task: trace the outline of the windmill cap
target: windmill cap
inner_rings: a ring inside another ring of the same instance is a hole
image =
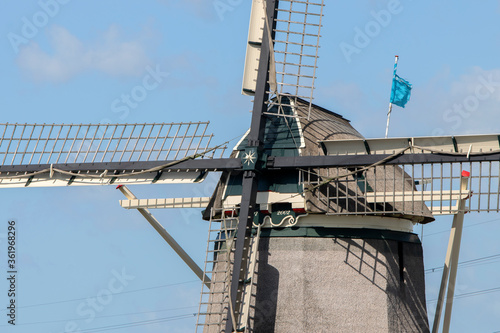
[[[470,172],[463,170],[461,175],[463,176],[461,177],[469,177],[470,176]]]

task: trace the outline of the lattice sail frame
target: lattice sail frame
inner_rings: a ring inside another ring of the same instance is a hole
[[[204,272],[211,280],[211,288],[209,289],[202,283],[202,287],[197,318],[196,332],[223,332],[227,319],[227,314],[229,307],[229,297],[230,279],[234,262],[234,255],[235,235],[237,228],[238,221],[234,213],[238,207],[233,207],[233,209],[228,211],[228,215],[221,209],[215,211],[211,215],[208,234]],[[216,214],[220,215],[220,218],[211,218]]]
[[[129,162],[163,162],[175,161],[195,156],[209,159],[223,156],[226,146],[211,146],[214,135],[207,133],[209,122],[191,122],[185,123],[105,124],[0,124],[0,187],[86,185],[99,185],[112,183],[119,177],[122,184],[136,184],[156,182],[177,183],[191,182],[200,179],[200,172],[196,171],[165,175],[157,174],[161,169],[148,172],[143,169],[135,170],[126,174],[119,174],[119,170],[108,170],[104,165],[124,165]],[[98,175],[83,171],[84,166],[103,165]],[[61,166],[72,166],[71,171]]]
[[[310,192],[325,209],[325,213],[331,215],[367,215],[396,214],[422,216],[429,215],[444,215],[455,214],[459,212],[500,212],[500,162],[493,161],[483,162],[412,164],[391,166],[380,166],[345,177],[342,176],[357,169],[333,168],[303,170],[301,175],[302,183],[306,189],[314,189]],[[469,190],[462,190],[460,184],[462,177],[462,171],[469,171]],[[466,198],[466,206],[465,210],[459,210],[457,200]],[[330,181],[331,178],[338,178]]]
[[[289,0],[280,0],[277,14],[274,43],[274,54],[276,70],[277,91],[270,91],[269,105],[287,106],[296,105],[298,97],[309,101],[309,114],[312,105],[317,66],[319,43],[323,14],[324,0],[305,0],[301,1]],[[279,96],[287,96],[290,98],[282,100]],[[276,93],[278,98],[274,99]]]
[[[332,156],[369,156],[373,157],[380,156],[381,160],[391,161],[391,157],[402,156],[407,153],[414,155],[414,160],[401,163],[379,163],[375,166],[326,168],[309,168],[301,171],[302,184],[322,207],[327,214],[338,215],[365,215],[396,214],[422,216],[453,214],[461,212],[500,212],[500,162],[497,157],[500,152],[500,136],[495,133],[485,135],[472,135],[440,137],[391,138],[387,139],[363,139],[324,141],[320,143],[325,154]],[[458,200],[465,200],[465,209],[459,209]],[[462,188],[461,181],[467,179],[468,189]],[[436,162],[432,160],[440,156],[444,157],[442,161]]]
[[[213,135],[206,133],[209,122],[198,122],[194,123],[124,124],[0,124],[0,165],[62,164],[69,163],[91,163],[110,162],[174,160],[205,151],[209,148]],[[212,151],[208,157],[213,157],[216,151]]]

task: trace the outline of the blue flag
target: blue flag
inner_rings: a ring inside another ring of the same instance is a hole
[[[396,74],[395,73],[392,86],[391,97],[390,101],[391,103],[404,108],[406,104],[410,98],[412,86],[409,82],[403,79]]]

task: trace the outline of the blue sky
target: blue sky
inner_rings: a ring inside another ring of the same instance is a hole
[[[52,0],[26,1],[8,2],[0,13],[0,104],[2,108],[2,122],[37,123],[161,122],[209,121],[216,142],[222,142],[244,134],[250,121],[251,99],[240,94],[251,1],[208,0],[86,1]],[[389,136],[407,136],[500,133],[498,106],[500,102],[500,2],[492,0],[473,2],[460,0],[382,1],[327,1],[322,35],[315,103],[342,114],[367,138],[384,136],[394,57],[400,55],[398,74],[413,84],[412,98],[405,109],[394,108]],[[18,327],[8,327],[4,315],[0,325],[2,332],[63,332],[76,324],[84,332],[134,322],[143,325],[113,330],[117,332],[193,332],[195,319],[182,317],[197,312],[200,283],[137,212],[123,210],[117,202],[123,196],[113,187],[64,188],[1,190],[0,237],[5,236],[8,219],[16,219],[19,230],[18,243],[19,264]],[[495,332],[500,330],[500,291],[455,300],[452,332]],[[500,216],[492,213],[466,215],[461,261],[499,254]],[[201,265],[204,259],[207,223],[201,221],[199,210],[189,211],[155,210],[155,215]],[[499,260],[459,269],[456,294],[464,294],[498,287]],[[445,217],[424,228],[425,268],[442,266],[452,217]],[[186,186],[171,185],[135,186],[131,188],[140,198],[210,195],[217,179],[213,176],[200,185]],[[128,105],[120,99],[140,85],[151,70],[158,74],[158,85],[140,102]],[[109,289],[121,291],[96,310],[94,319],[85,304],[97,296],[104,297]],[[428,300],[435,300],[439,288],[440,272],[426,274]],[[5,304],[7,285],[2,277],[0,303]],[[428,303],[431,322],[435,302]],[[0,270],[5,271],[5,259],[0,257]]]

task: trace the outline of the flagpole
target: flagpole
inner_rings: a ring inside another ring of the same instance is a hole
[[[386,127],[385,138],[389,137],[388,136],[388,133],[390,121],[390,117],[392,110],[392,102],[390,102],[389,105],[389,110],[387,116],[387,123]],[[399,56],[397,54],[395,57],[394,73],[393,78],[393,86],[394,84],[394,80],[396,73]]]

